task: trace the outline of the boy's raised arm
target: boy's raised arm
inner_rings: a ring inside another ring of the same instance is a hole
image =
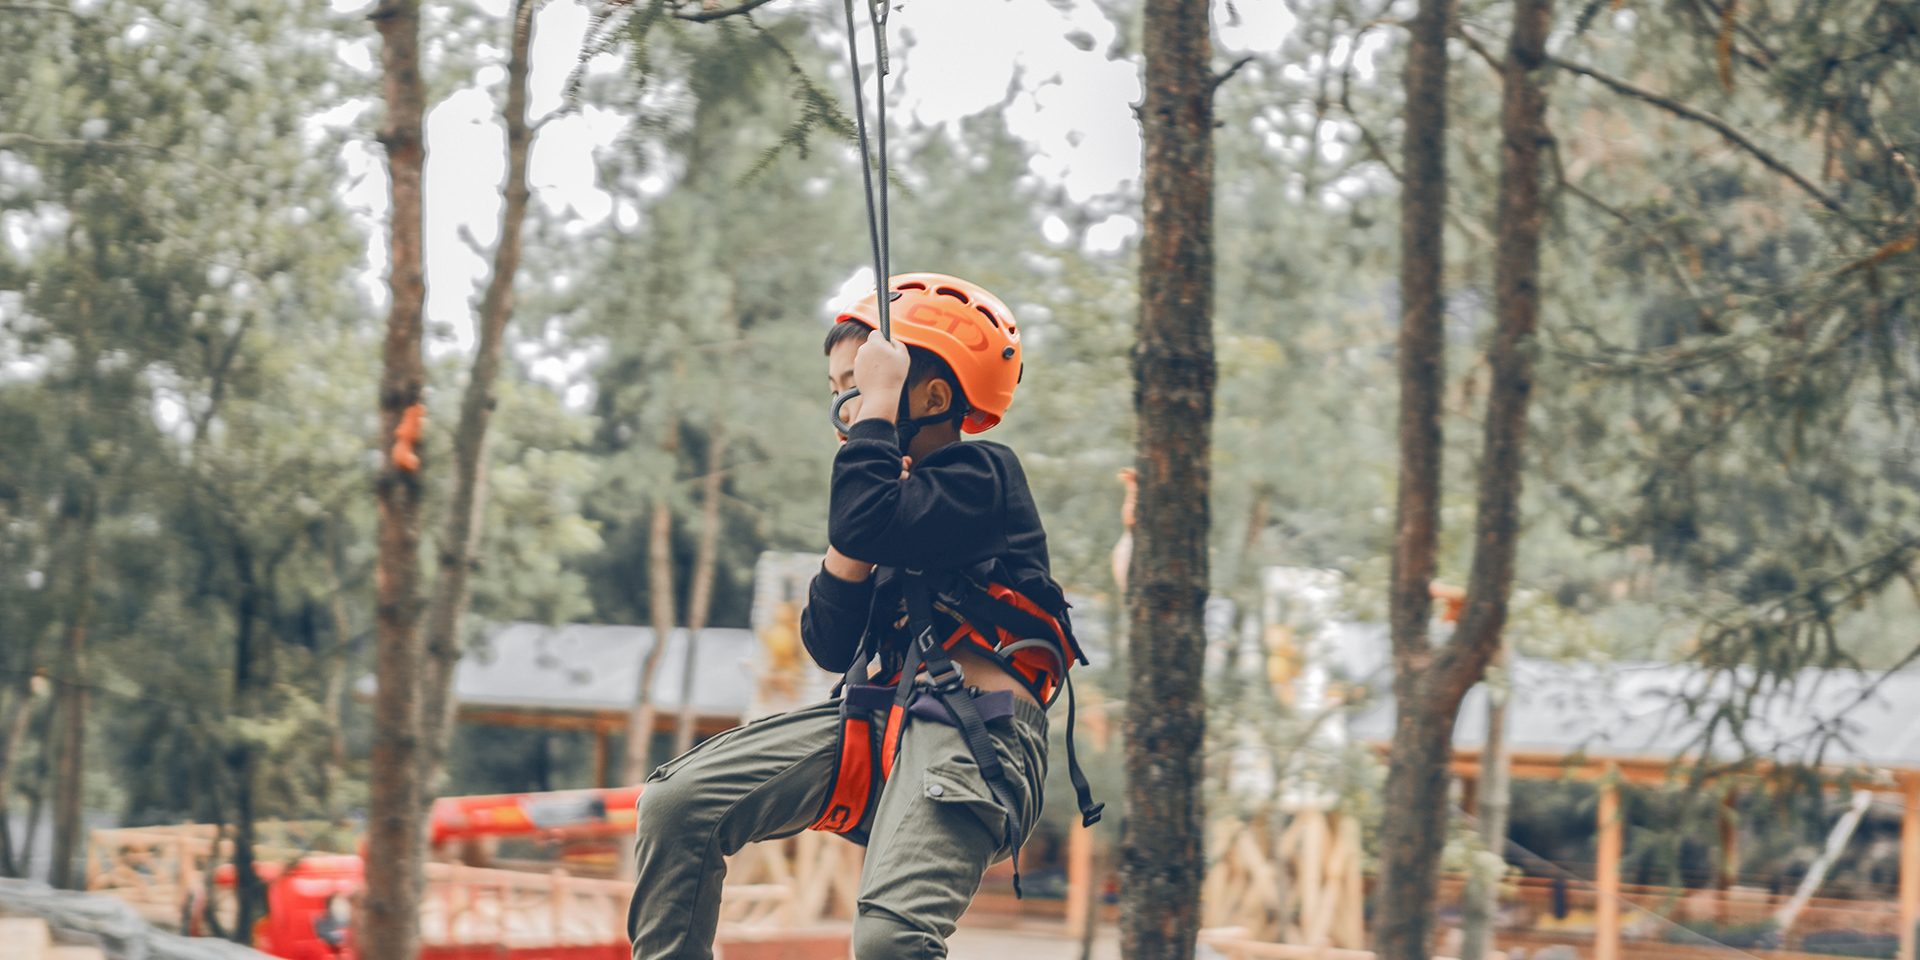
[[[880,565],[916,569],[953,569],[992,557],[1006,548],[1002,467],[983,444],[953,443],[931,453],[902,478],[902,459],[893,424],[878,420],[856,422],[834,461],[830,500],[829,543],[850,558]]]
[[[809,654],[821,668],[830,672],[843,672],[851,665],[864,630],[874,588],[872,575],[858,581],[846,581],[824,566],[810,584],[808,602],[802,612],[800,630],[803,643]]]

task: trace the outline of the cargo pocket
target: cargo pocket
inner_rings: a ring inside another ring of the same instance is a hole
[[[928,766],[923,773],[922,795],[930,802],[966,809],[988,830],[997,850],[1006,849],[1008,820],[1006,809],[993,797],[971,757],[954,756]]]

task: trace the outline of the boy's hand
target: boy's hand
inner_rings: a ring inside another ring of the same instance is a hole
[[[854,382],[861,392],[858,421],[881,419],[889,423],[895,423],[901,391],[904,387],[910,365],[909,354],[906,345],[877,336],[870,336],[857,352],[854,363]]]

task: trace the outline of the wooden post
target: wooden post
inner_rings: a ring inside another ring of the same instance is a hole
[[[1321,905],[1325,892],[1326,840],[1326,817],[1321,811],[1309,808],[1301,812],[1298,817],[1307,818],[1301,835],[1296,870],[1300,922],[1305,946],[1325,947],[1325,929],[1320,922],[1323,915]]]
[[[190,902],[195,884],[194,857],[188,846],[188,838],[183,835],[172,841],[176,859],[176,872],[178,888],[175,911],[179,915],[184,916]]]
[[[470,890],[461,886],[461,869],[463,865],[456,862],[450,864],[446,877],[440,887],[440,898],[443,912],[444,930],[444,943],[449,946],[457,945],[457,915],[463,907],[470,907]],[[469,895],[463,898],[462,893]]]
[[[1729,786],[1721,801],[1722,806],[1719,827],[1720,861],[1719,876],[1717,880],[1719,906],[1718,922],[1723,925],[1731,922],[1731,888],[1738,884],[1740,865],[1738,842],[1738,797],[1733,787]]]
[[[1600,784],[1598,812],[1599,839],[1596,866],[1596,897],[1595,960],[1620,960],[1619,883],[1619,862],[1622,850],[1622,828],[1619,813],[1617,778],[1611,775]]]
[[[597,788],[609,786],[609,732],[606,727],[597,725],[594,729],[594,777],[593,786]]]
[[[1901,835],[1901,853],[1899,879],[1900,926],[1899,931],[1899,960],[1917,960],[1916,941],[1916,924],[1920,922],[1920,773],[1909,772],[1904,779],[1904,807]]]
[[[1339,841],[1347,851],[1348,870],[1345,876],[1345,889],[1342,895],[1341,919],[1336,927],[1335,941],[1338,946],[1357,950],[1365,947],[1363,862],[1361,856],[1361,826],[1358,817],[1344,814],[1340,820]]]
[[[1075,820],[1071,827],[1068,842],[1066,914],[1068,939],[1079,940],[1085,935],[1090,915],[1089,907],[1093,893],[1092,863],[1093,853],[1092,830]]]

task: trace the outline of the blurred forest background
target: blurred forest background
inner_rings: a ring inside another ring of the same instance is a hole
[[[379,208],[353,199],[377,168],[378,76],[365,12],[296,0],[56,0],[0,4],[0,801],[0,873],[74,850],[18,849],[11,840],[86,813],[126,823],[348,818],[366,807],[369,715],[351,687],[371,670],[385,244]],[[1920,533],[1920,362],[1913,341],[1919,11],[1873,0],[1590,0],[1561,5],[1552,31],[1544,295],[1512,637],[1533,656],[1699,661],[1777,680],[1811,665],[1893,669],[1913,657]],[[511,620],[648,624],[661,581],[688,612],[705,507],[718,507],[709,624],[746,626],[754,560],[763,549],[823,550],[830,437],[820,344],[835,296],[870,284],[858,168],[839,109],[845,38],[828,6],[787,1],[709,25],[638,14],[600,22],[566,109],[625,119],[622,137],[583,166],[620,212],[601,217],[532,202],[485,473],[489,496],[466,633]],[[1355,618],[1382,618],[1395,477],[1400,31],[1405,2],[1295,0],[1293,31],[1246,61],[1216,93],[1219,387],[1212,505],[1215,594],[1257,606],[1259,568],[1276,564],[1341,570]],[[1123,467],[1132,464],[1133,188],[1080,199],[1036,172],[1004,112],[1047,77],[1019,76],[1005,103],[953,123],[893,131],[895,268],[960,274],[997,292],[1023,323],[1029,374],[997,439],[1021,453],[1048,525],[1056,577],[1083,596],[1110,599]],[[1509,4],[1468,0],[1451,53],[1448,455],[1440,579],[1465,582],[1490,315],[1500,82],[1484,51],[1503,47]],[[503,102],[510,18],[457,1],[425,5],[428,104],[475,89]],[[578,786],[585,748],[542,733],[462,737],[443,793]],[[468,357],[450,330],[430,330],[425,461],[449,465]],[[1112,26],[1104,57],[1137,59],[1139,14],[1131,0],[1084,0]],[[1286,705],[1223,689],[1217,708],[1286,714]],[[672,577],[660,578],[649,535],[664,511]],[[430,485],[427,517],[440,517],[448,491]]]

